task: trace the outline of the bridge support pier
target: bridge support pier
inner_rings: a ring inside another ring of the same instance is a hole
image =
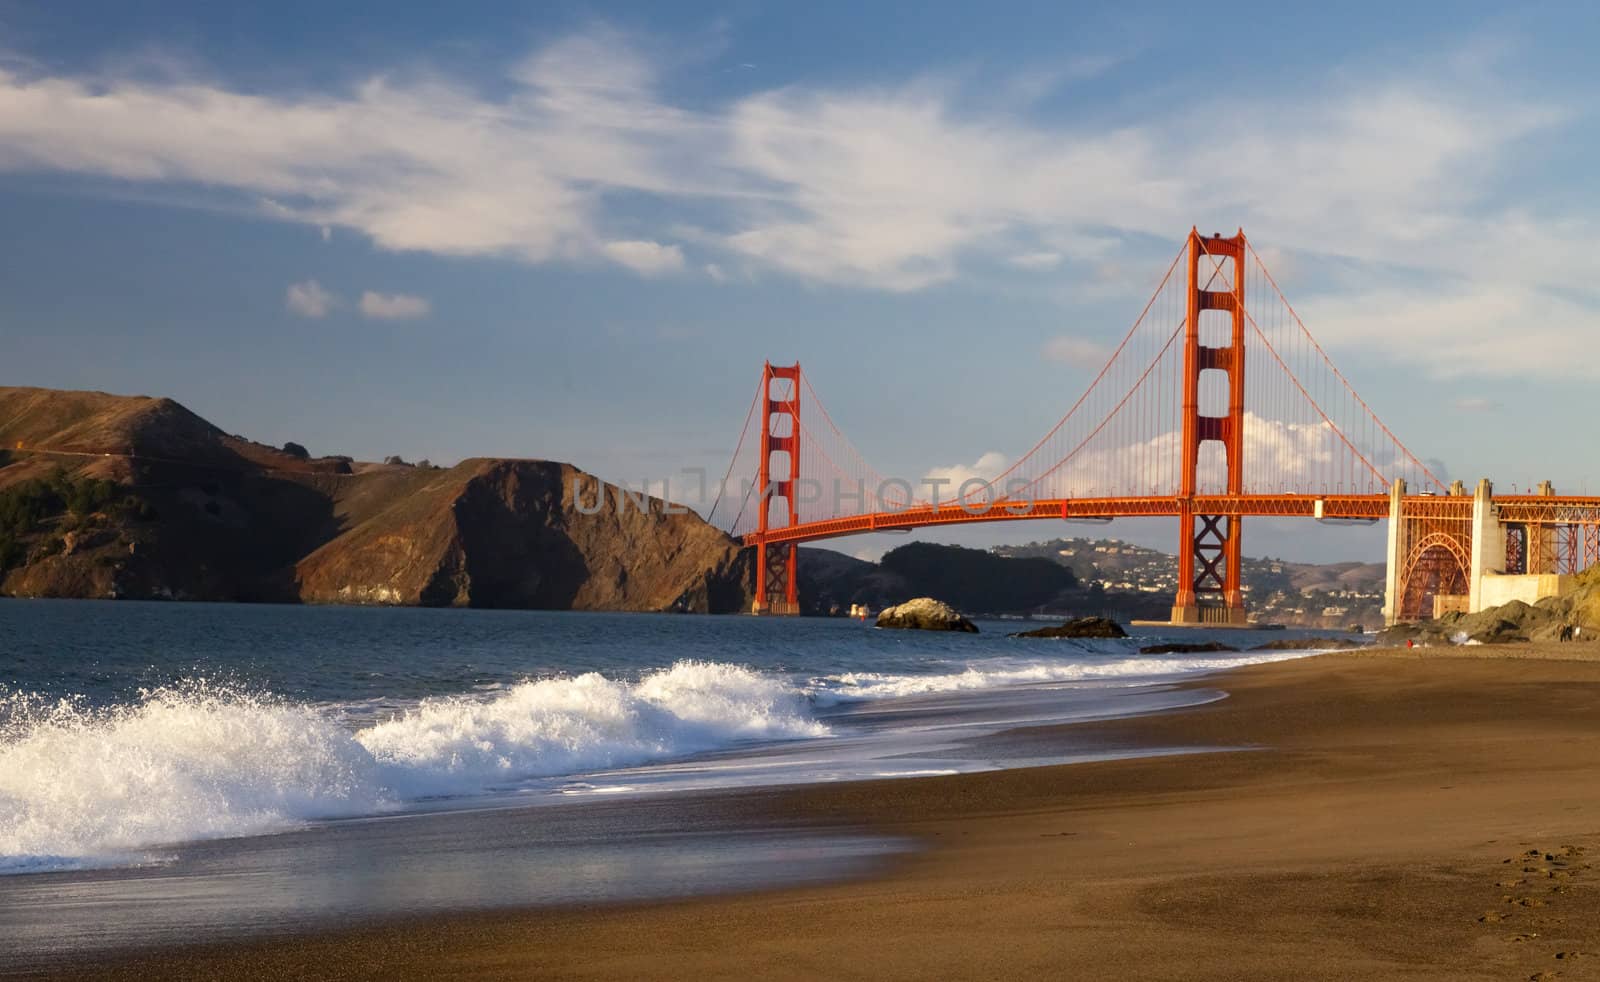
[[[1173,624],[1242,625],[1248,622],[1241,585],[1242,520],[1236,516],[1196,515],[1189,509],[1183,509],[1187,513],[1180,517],[1181,527],[1188,531],[1188,542],[1179,557],[1179,586],[1171,617]]]
[[[1448,495],[1423,494],[1407,496],[1405,483],[1397,480],[1391,490],[1384,616],[1386,624],[1427,620],[1446,612],[1476,613],[1516,600],[1531,604],[1571,589],[1571,575],[1600,563],[1600,499],[1558,496],[1548,481],[1540,484],[1537,493],[1496,498],[1490,480],[1482,479],[1469,497],[1459,480],[1452,485]]]
[[[1396,478],[1391,487],[1387,535],[1385,592],[1382,610],[1385,626],[1393,626],[1399,619],[1401,565],[1404,558],[1404,532],[1403,501],[1406,491],[1405,479]]]
[[[769,545],[763,542],[757,545],[756,588],[752,614],[798,614],[798,546],[794,543]]]
[[[1470,562],[1468,573],[1468,610],[1475,612],[1484,609],[1482,592],[1485,573],[1504,573],[1506,555],[1505,536],[1494,502],[1492,485],[1488,478],[1482,478],[1475,489],[1472,512]]]

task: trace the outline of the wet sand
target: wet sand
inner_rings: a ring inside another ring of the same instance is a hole
[[[928,847],[870,879],[822,887],[660,904],[463,915],[303,937],[158,951],[59,971],[73,978],[694,979],[796,978],[1600,979],[1600,844],[1600,645],[1346,653],[1245,668],[1197,683],[1227,689],[1230,699],[1159,716],[999,734],[990,740],[1103,742],[1107,747],[1206,745],[1256,749],[724,796],[722,805],[919,837]]]

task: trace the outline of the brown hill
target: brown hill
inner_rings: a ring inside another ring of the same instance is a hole
[[[27,596],[175,598],[591,609],[726,611],[748,606],[750,566],[735,542],[693,514],[671,514],[659,498],[619,497],[616,487],[604,485],[608,504],[595,515],[581,514],[571,497],[577,479],[591,508],[597,480],[570,465],[536,460],[471,459],[449,469],[392,464],[356,464],[343,457],[309,458],[229,435],[171,400],[25,388],[0,389],[0,594]]]
[[[608,489],[609,503],[595,515],[583,515],[572,500],[575,480],[583,490],[582,504],[593,510],[596,480],[570,465],[543,461],[477,459],[440,471],[423,471],[427,478],[379,501],[358,493],[336,502],[336,512],[350,522],[348,530],[296,563],[300,597],[306,601],[546,608],[655,610],[679,607],[727,612],[745,606],[747,594],[740,588],[747,568],[736,544],[692,514],[669,514],[660,499],[640,499]],[[364,492],[363,479],[345,482]]]

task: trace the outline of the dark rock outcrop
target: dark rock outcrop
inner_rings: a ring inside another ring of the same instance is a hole
[[[1012,633],[1009,637],[1030,638],[1126,638],[1127,634],[1115,621],[1102,617],[1082,617],[1067,621],[1057,626],[1050,626],[1028,631]]]
[[[910,629],[978,633],[978,627],[947,604],[924,596],[881,611],[875,625],[881,628]]]

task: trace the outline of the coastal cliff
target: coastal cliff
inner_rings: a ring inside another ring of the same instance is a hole
[[[351,527],[295,564],[300,598],[310,602],[371,603],[571,609],[728,611],[746,608],[748,566],[735,543],[694,515],[669,513],[660,499],[618,495],[615,487],[603,485],[606,499],[594,514],[600,482],[570,465],[545,461],[476,459],[431,474],[429,479],[366,518],[346,512]],[[574,501],[574,486],[582,489],[583,502]]]
[[[345,457],[312,457],[294,444],[280,450],[228,434],[171,400],[42,389],[0,388],[0,595],[43,597],[100,597],[572,609],[730,611],[749,608],[751,569],[737,543],[693,514],[669,508],[660,498],[624,494],[568,464],[540,460],[471,459],[450,468],[357,462]],[[573,498],[575,482],[582,488],[582,509]],[[604,507],[596,508],[596,487],[604,489]]]

